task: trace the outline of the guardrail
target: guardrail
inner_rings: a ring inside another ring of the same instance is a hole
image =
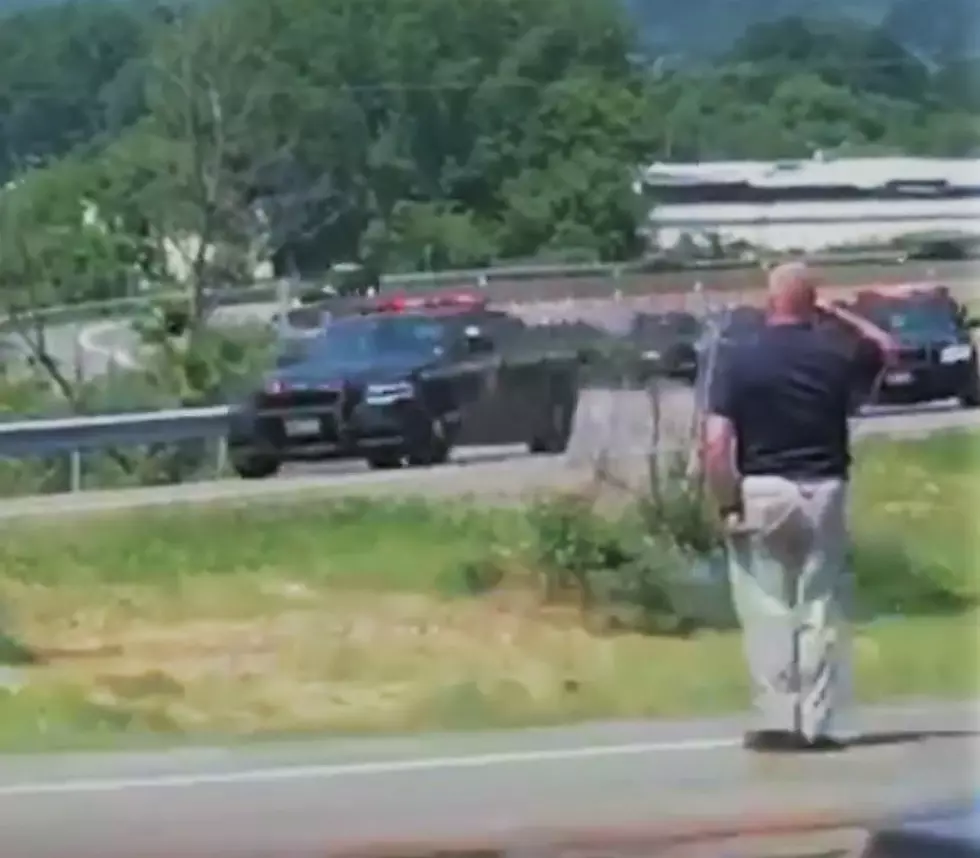
[[[223,470],[227,454],[225,440],[231,407],[223,405],[210,407],[30,420],[0,423],[0,459],[40,457],[67,453],[70,457],[69,474],[69,492],[82,490],[82,454],[89,450],[155,444],[169,444],[189,441],[216,439],[220,441],[215,460],[216,474]]]
[[[208,407],[28,420],[0,423],[0,457],[9,459],[66,454],[71,456],[71,492],[81,489],[81,454],[86,451],[105,448],[164,444],[201,440],[220,440],[215,462],[220,471],[227,454],[225,440],[232,406],[222,405]],[[979,425],[969,412],[926,414],[914,424],[900,427],[893,424],[881,424],[872,417],[857,426],[856,437],[876,434],[916,437],[936,431],[970,429]]]
[[[227,429],[230,405],[208,407],[44,419],[0,423],[0,458],[16,458],[73,452],[117,446],[176,443],[183,441],[224,437]]]

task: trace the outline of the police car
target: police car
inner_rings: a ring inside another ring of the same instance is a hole
[[[628,340],[637,352],[644,374],[655,374],[692,382],[696,378],[698,362],[697,345],[702,333],[702,321],[692,313],[681,311],[672,311],[661,313],[636,313],[627,336]]]
[[[897,363],[876,379],[867,401],[879,403],[920,403],[955,398],[965,407],[974,408],[980,406],[980,366],[977,347],[971,336],[980,321],[967,315],[966,308],[952,296],[946,287],[933,284],[912,284],[895,287],[885,287],[862,290],[849,302],[852,309],[891,334],[900,345]]]
[[[242,478],[271,477],[285,461],[358,457],[376,469],[445,463],[456,444],[526,444],[533,452],[560,453],[568,444],[578,398],[579,355],[573,350],[556,347],[535,350],[522,320],[489,308],[483,295],[450,291],[425,295],[383,295],[365,304],[359,314],[337,319],[299,349],[282,353],[276,369],[232,412],[228,441],[231,464]]]

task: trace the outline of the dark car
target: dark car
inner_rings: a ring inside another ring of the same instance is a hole
[[[894,823],[884,825],[872,833],[860,858],[980,858],[980,799],[969,804],[932,808],[909,816]]]
[[[878,378],[869,394],[869,401],[881,403],[918,403],[955,398],[965,407],[980,407],[980,368],[977,348],[971,336],[978,320],[968,318],[964,307],[941,288],[894,294],[867,294],[860,296],[854,305],[857,311],[894,336],[900,347],[898,362]]]
[[[642,371],[645,375],[654,374],[693,382],[697,373],[697,345],[702,332],[702,323],[693,313],[678,311],[661,313],[639,313],[635,316],[627,338],[638,354]]]
[[[232,464],[243,478],[272,476],[284,461],[360,457],[376,468],[445,463],[455,445],[526,443],[533,452],[563,453],[569,440],[578,397],[579,356],[572,350],[530,349],[521,320],[489,309],[479,299],[434,298],[381,298],[361,315],[336,320],[324,332],[283,357],[258,390],[233,411],[228,440]]]
[[[708,384],[708,376],[714,377],[728,354],[737,344],[750,341],[765,324],[765,312],[757,307],[749,305],[738,305],[712,312],[705,318],[700,336],[695,345],[697,357],[698,377],[699,384]]]

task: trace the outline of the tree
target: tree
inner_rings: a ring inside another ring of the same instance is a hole
[[[102,190],[98,172],[92,164],[76,158],[67,158],[50,167],[22,172],[16,183],[0,194],[0,291],[3,313],[34,365],[41,368],[75,411],[83,406],[78,379],[52,352],[47,341],[45,319],[36,311],[53,305],[125,295],[131,275],[134,257],[129,237],[101,219],[98,208]]]
[[[618,163],[621,187],[628,188],[629,166],[640,154],[640,76],[629,60],[632,41],[615,3],[610,0],[478,0],[465,4],[444,0],[409,5],[347,0],[327,4],[296,0],[271,5],[245,0],[234,5],[234,41],[262,57],[262,67],[239,67],[236,79],[279,88],[275,101],[267,106],[279,128],[290,128],[296,144],[281,174],[302,186],[319,185],[326,192],[309,206],[307,228],[280,248],[303,268],[315,269],[343,259],[364,259],[368,253],[391,252],[394,265],[419,269],[439,259],[480,259],[500,252],[496,237],[506,226],[510,196],[503,188],[526,171],[546,170],[556,154],[582,167],[586,150],[603,152],[607,165]],[[584,194],[564,210],[570,226],[587,227],[600,220],[631,236],[635,223],[625,227],[603,214],[609,203]],[[604,255],[629,243],[622,233],[599,236]],[[435,227],[448,230],[444,239],[431,233]]]
[[[0,184],[8,180],[16,169],[26,163],[36,165],[64,155],[76,147],[87,144],[104,130],[107,93],[120,69],[144,52],[152,30],[140,5],[97,0],[80,3],[61,2],[25,8],[3,19],[0,29]]]
[[[721,65],[699,71],[680,69],[649,75],[646,98],[649,107],[663,118],[652,138],[652,154],[691,160],[736,158],[765,159],[809,157],[816,149],[833,152],[968,155],[976,143],[976,122],[944,93],[944,81],[879,30],[859,24],[791,18],[753,26],[739,40]]]
[[[922,61],[882,29],[844,20],[822,21],[798,17],[788,17],[768,23],[761,23],[747,29],[726,55],[726,61],[734,64],[747,63],[781,77],[802,73],[814,74],[831,86],[843,87],[857,93],[920,101],[929,98],[931,85],[929,69]]]
[[[290,206],[285,194],[267,194],[270,178],[287,165],[291,139],[271,121],[271,92],[256,88],[256,80],[243,72],[256,61],[237,40],[226,16],[188,16],[172,23],[145,63],[143,100],[148,113],[100,154],[100,166],[112,190],[112,216],[144,240],[143,268],[154,286],[185,290],[187,323],[192,337],[202,328],[209,311],[209,292],[216,287],[251,280],[283,224]],[[269,211],[275,209],[276,224],[269,224]]]

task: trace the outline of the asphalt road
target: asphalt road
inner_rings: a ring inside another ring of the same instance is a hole
[[[306,742],[265,748],[189,750],[156,754],[0,758],[0,824],[4,855],[19,858],[195,858],[199,856],[272,856],[276,858],[319,858],[342,846],[368,842],[459,839],[472,843],[551,829],[646,827],[735,818],[750,824],[753,817],[818,812],[873,820],[916,803],[957,799],[971,794],[974,774],[968,762],[976,751],[977,704],[916,706],[862,711],[859,745],[834,756],[758,760],[738,748],[744,718],[705,721],[604,723],[568,728],[383,740]]]

